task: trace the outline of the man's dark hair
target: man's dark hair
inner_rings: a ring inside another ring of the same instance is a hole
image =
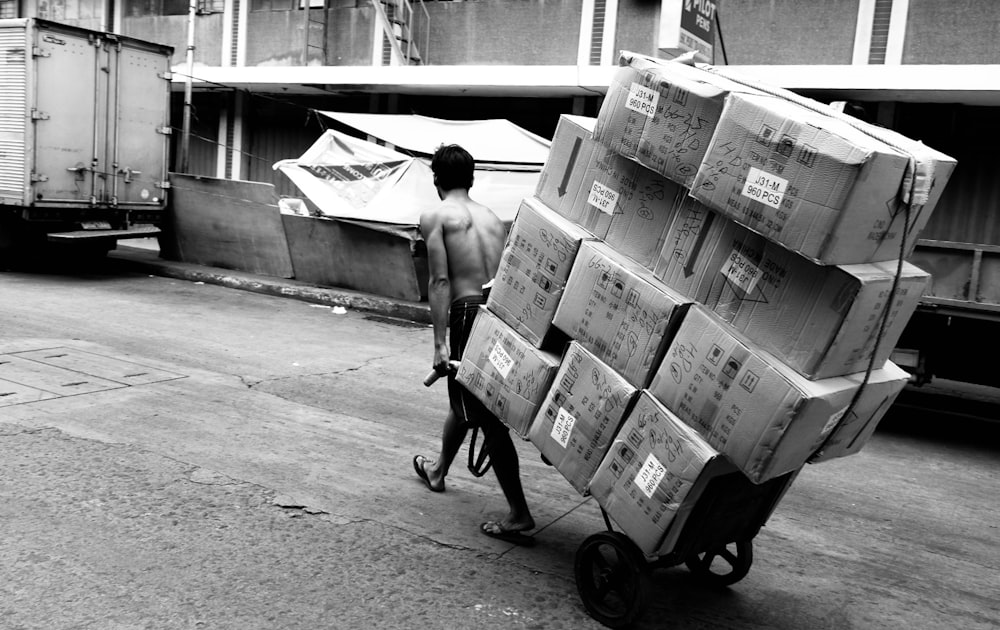
[[[436,178],[436,183],[442,190],[447,191],[457,189],[470,189],[473,183],[474,165],[474,159],[467,151],[457,144],[439,146],[432,157],[431,168]]]

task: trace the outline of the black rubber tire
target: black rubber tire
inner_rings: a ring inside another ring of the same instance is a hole
[[[578,549],[575,558],[575,575],[578,591],[585,608],[594,619],[611,628],[622,628],[628,626],[641,616],[645,609],[647,593],[647,565],[644,555],[628,537],[618,532],[600,532],[587,538]]]
[[[748,540],[733,542],[728,545],[700,553],[684,562],[696,577],[716,586],[728,586],[737,582],[745,577],[748,573],[753,560],[752,549],[752,542]]]

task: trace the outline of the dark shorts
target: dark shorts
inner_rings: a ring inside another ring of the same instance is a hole
[[[486,303],[486,296],[469,296],[454,300],[449,310],[450,360],[461,360],[480,306]],[[507,429],[482,402],[456,380],[454,374],[448,377],[448,389],[451,408],[458,418],[489,429]]]

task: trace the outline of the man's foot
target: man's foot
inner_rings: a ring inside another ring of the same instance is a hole
[[[480,530],[484,535],[517,545],[529,547],[534,546],[535,542],[535,537],[524,534],[524,532],[533,528],[535,523],[519,524],[506,524],[500,521],[488,521],[481,524]]]
[[[413,459],[413,463],[414,469],[417,475],[432,492],[445,492],[445,487],[443,479],[437,484],[432,483],[425,467],[430,461],[425,457],[421,455],[416,455]]]

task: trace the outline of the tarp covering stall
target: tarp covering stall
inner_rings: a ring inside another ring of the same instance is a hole
[[[311,217],[293,217],[286,212],[285,224],[296,278],[308,282],[351,288],[402,299],[419,300],[426,296],[426,256],[418,231],[420,213],[440,203],[433,181],[433,175],[426,157],[417,157],[331,129],[326,131],[300,158],[283,160],[273,165],[297,186],[307,200]],[[442,143],[457,143],[468,149],[477,162],[471,198],[491,208],[508,226],[512,222],[522,199],[534,193],[550,143],[506,121],[451,122],[417,116],[337,114],[346,117],[344,123],[363,125],[365,132],[415,153],[432,153]],[[314,250],[337,247],[339,251],[325,255]]]
[[[478,163],[532,164],[541,168],[548,156],[550,141],[528,131],[505,119],[496,119],[461,121],[440,119],[417,115],[348,113],[321,111],[323,115],[396,147],[410,152],[431,155],[440,144],[459,144],[468,151]]]
[[[334,130],[327,130],[300,158],[279,161],[274,167],[287,176],[312,203],[322,216],[412,226],[418,225],[421,212],[439,203],[430,167],[424,159],[407,156],[392,149],[352,137]],[[477,201],[489,207],[505,222],[512,222],[521,199],[533,193],[540,174],[539,170],[511,170],[477,169],[471,195]]]

